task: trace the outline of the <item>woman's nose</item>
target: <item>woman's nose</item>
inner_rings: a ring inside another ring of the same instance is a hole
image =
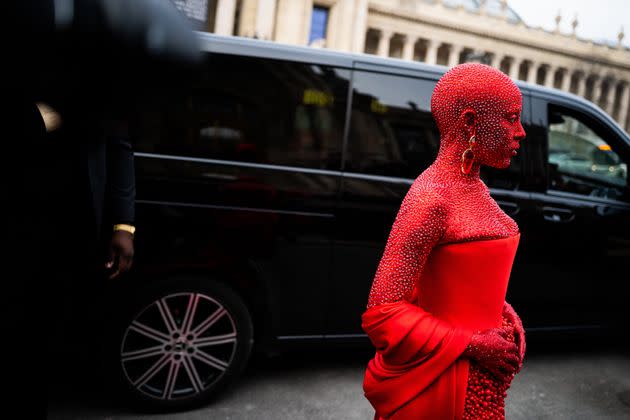
[[[519,124],[519,129],[515,135],[514,138],[519,141],[523,140],[526,136],[526,133],[522,125]]]

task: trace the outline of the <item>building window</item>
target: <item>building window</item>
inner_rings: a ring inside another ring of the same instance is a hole
[[[321,7],[316,5],[313,9],[311,19],[311,27],[309,36],[309,40],[308,44],[310,45],[323,43],[326,38],[326,32],[328,20],[329,10],[328,8]]]

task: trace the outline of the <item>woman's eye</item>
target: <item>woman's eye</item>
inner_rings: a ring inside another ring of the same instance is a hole
[[[510,122],[513,123],[517,120],[517,116],[513,115],[514,116],[510,116],[509,119]]]

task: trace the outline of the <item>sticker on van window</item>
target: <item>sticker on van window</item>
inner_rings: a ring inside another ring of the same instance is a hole
[[[372,112],[376,113],[383,114],[387,113],[388,110],[386,105],[382,103],[377,99],[373,97],[370,107]]]
[[[314,105],[322,107],[332,106],[334,102],[334,96],[331,94],[320,90],[314,89],[305,89],[303,96],[303,103],[306,105]]]

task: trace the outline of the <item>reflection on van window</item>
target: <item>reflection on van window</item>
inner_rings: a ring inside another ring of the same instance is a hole
[[[570,192],[592,196],[616,199],[625,194],[627,183],[627,166],[605,141],[588,126],[581,121],[560,111],[552,111],[550,115],[549,134],[549,149],[550,189]]]
[[[214,54],[209,56],[206,70],[187,85],[172,89],[167,101],[160,97],[147,101],[143,111],[144,125],[138,147],[139,151],[187,156],[324,169],[339,170],[341,165],[341,147],[350,71],[326,66],[219,54]]]
[[[435,160],[439,146],[439,135],[430,111],[430,98],[435,82],[426,80],[359,71],[355,71],[353,79],[353,98],[347,164],[346,171],[406,178],[415,178]]]

